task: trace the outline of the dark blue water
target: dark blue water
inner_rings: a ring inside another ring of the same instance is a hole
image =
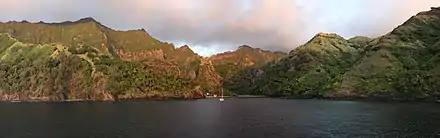
[[[228,99],[222,103],[215,99],[207,99],[205,100],[183,101],[134,102],[104,102],[90,103],[84,102],[74,103],[0,103],[0,137],[10,138],[15,137],[70,137],[74,138],[85,137],[141,137],[166,138],[170,137],[179,138],[269,138],[318,137],[328,138],[383,137],[440,137],[440,104],[416,103],[391,103],[369,102],[343,101],[295,100],[269,99]]]

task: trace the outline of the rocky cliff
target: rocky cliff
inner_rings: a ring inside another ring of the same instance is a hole
[[[0,85],[0,100],[7,100],[110,100],[185,98],[183,99],[203,98],[205,93],[219,93],[222,89],[222,78],[218,73],[216,64],[208,58],[204,58],[196,54],[187,45],[177,48],[173,45],[153,38],[143,29],[123,31],[115,30],[105,26],[92,18],[85,18],[74,22],[50,23],[31,23],[26,21],[18,22],[13,21],[0,24],[0,52],[1,56],[0,65],[1,76]]]

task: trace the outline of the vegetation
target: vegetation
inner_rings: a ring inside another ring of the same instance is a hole
[[[79,97],[86,99],[90,94],[92,80],[90,75],[91,71],[90,65],[84,60],[78,57],[72,56],[65,53],[53,45],[38,45],[24,44],[11,39],[9,35],[0,35],[3,40],[7,40],[15,43],[1,43],[2,49],[7,47],[8,48],[1,51],[0,70],[0,92],[10,100],[19,99],[30,100],[28,99],[41,100],[66,100],[75,97]],[[70,82],[70,80],[80,79],[82,81],[74,82]]]
[[[216,71],[223,79],[225,83],[233,83],[231,78],[238,74],[242,71],[246,70],[259,68],[270,62],[278,60],[287,55],[283,53],[278,53],[266,51],[260,49],[256,49],[249,46],[241,46],[235,51],[231,52],[227,52],[215,55],[209,58],[213,63]]]
[[[203,98],[205,93],[218,94],[224,90],[226,94],[240,94],[263,95],[276,97],[311,98],[379,98],[403,100],[438,100],[440,96],[440,40],[440,9],[433,7],[431,11],[423,12],[413,17],[387,34],[377,38],[371,38],[359,36],[347,40],[335,34],[319,33],[309,41],[286,54],[266,51],[248,46],[240,46],[237,50],[203,58],[195,53],[187,46],[176,48],[171,44],[162,42],[153,38],[144,30],[117,31],[109,28],[89,17],[74,22],[52,23],[9,22],[0,24],[0,100],[122,100],[126,99]]]
[[[90,18],[85,18],[74,22],[48,23],[12,22],[0,23],[0,50],[0,61],[2,80],[0,80],[0,96],[2,100],[107,100],[130,99],[169,98],[203,98],[205,92],[219,93],[221,89],[221,79],[215,72],[212,64],[207,64],[202,57],[196,54],[187,46],[176,48],[171,44],[158,41],[147,34],[143,29],[137,30],[121,31],[113,30]]]
[[[279,62],[272,63],[260,68],[260,72],[265,72],[259,76],[252,75],[254,69],[249,69],[233,79],[244,83],[234,83],[226,85],[227,88],[240,93],[249,94],[263,94],[271,96],[280,97],[315,98],[381,98],[405,100],[435,100],[439,99],[439,64],[440,22],[440,10],[434,7],[431,11],[423,12],[413,17],[406,22],[387,34],[378,38],[357,37],[347,40],[334,34],[318,34],[311,40],[304,45],[290,52],[289,56],[280,60]]]

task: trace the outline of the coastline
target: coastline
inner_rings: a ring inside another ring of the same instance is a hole
[[[407,99],[403,98],[377,97],[348,97],[350,96],[344,97],[273,97],[261,95],[236,95],[232,96],[223,96],[223,98],[232,99],[244,99],[265,98],[278,99],[301,100],[317,100],[340,101],[360,101],[383,102],[397,102],[418,103],[440,103],[440,100],[435,99],[419,98],[420,99],[415,98]],[[39,99],[29,99],[19,100],[15,99],[9,100],[0,99],[0,103],[30,103],[55,102],[53,103],[61,102],[65,103],[84,102],[116,102],[139,101],[170,101],[181,100],[186,101],[204,99],[215,99],[220,97],[207,96],[201,97],[156,97],[130,98],[108,99],[83,99],[61,100],[57,100],[43,99],[45,98]]]

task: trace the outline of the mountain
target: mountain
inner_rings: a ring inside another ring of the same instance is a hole
[[[440,64],[439,59],[440,26],[440,8],[433,8],[430,11],[422,12],[412,17],[404,23],[396,28],[388,34],[381,37],[375,45],[371,47],[364,57],[357,64],[353,65],[352,69],[343,75],[340,88],[336,91],[335,95],[351,95],[355,93],[363,95],[378,95],[402,99],[428,99],[432,98],[437,99],[439,92],[437,87],[439,78],[437,68]]]
[[[231,86],[232,90],[244,94],[263,94],[276,97],[321,98],[380,98],[402,100],[436,100],[440,98],[440,74],[440,50],[440,8],[432,8],[430,11],[422,12],[412,17],[389,33],[377,38],[371,38],[359,36],[347,40],[335,34],[326,34],[322,33],[318,34],[307,43],[291,51],[288,56],[274,63],[268,64],[259,69],[261,74],[258,76],[243,75],[233,78],[244,83],[236,84]]]
[[[436,101],[440,99],[440,52],[440,8],[433,9],[417,14],[385,35],[375,38],[360,36],[347,39],[333,33],[318,33],[312,39],[288,53],[272,52],[250,47],[246,45],[240,46],[234,51],[222,53],[208,57],[202,57],[193,52],[189,46],[176,47],[170,43],[162,42],[152,37],[143,29],[123,31],[115,30],[105,26],[92,18],[86,18],[71,22],[51,23],[40,22],[36,23],[11,21],[0,24],[0,100],[108,100],[181,98],[185,99],[204,98],[206,93],[218,94],[225,90],[225,94],[240,94],[263,95],[274,97],[313,98],[365,98],[401,100],[432,100]]]
[[[286,54],[267,51],[262,50],[257,48],[253,48],[247,45],[243,45],[238,47],[236,51],[222,53],[214,55],[208,58],[214,63],[215,70],[219,73],[222,78],[228,79],[239,72],[246,69],[253,68],[258,68],[270,62],[275,61],[287,55]]]
[[[268,64],[258,70],[248,71],[239,76],[234,78],[238,83],[230,83],[229,88],[233,91],[240,91],[245,94],[263,94],[276,97],[283,96],[319,96],[321,92],[326,91],[339,75],[343,73],[355,62],[360,58],[363,51],[362,47],[366,47],[355,43],[353,43],[335,34],[318,33],[310,41],[290,52],[289,55],[276,62]],[[258,73],[258,75],[251,75],[254,73]]]
[[[32,23],[25,21],[19,22],[13,21],[0,23],[0,77],[0,100],[7,100],[109,100],[183,98],[188,99],[204,97],[204,93],[221,93],[223,79],[216,70],[219,66],[219,60],[211,61],[211,58],[205,58],[196,54],[187,46],[176,48],[173,44],[160,41],[152,37],[143,29],[123,31],[115,30],[105,26],[92,18],[84,18],[77,21],[70,21],[58,23],[46,23],[42,22]],[[259,58],[251,61],[266,60]],[[262,52],[263,55],[271,52]]]

